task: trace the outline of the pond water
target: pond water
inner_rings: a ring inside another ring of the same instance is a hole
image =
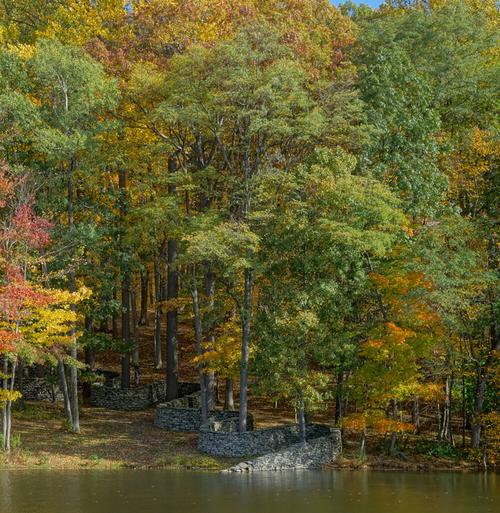
[[[0,513],[235,513],[473,513],[500,512],[500,476],[492,474],[421,473],[312,471],[226,475],[214,473],[162,471],[137,471],[133,470],[64,472],[39,470],[35,471],[0,471]]]

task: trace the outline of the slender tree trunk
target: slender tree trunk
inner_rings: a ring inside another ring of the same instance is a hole
[[[11,420],[12,404],[12,400],[7,400],[4,407],[3,418],[3,450],[8,453],[10,452],[11,448]],[[7,387],[11,395],[14,389],[14,384],[16,372],[16,361],[13,361],[11,365],[10,385]],[[7,377],[4,381],[8,382]]]
[[[132,317],[132,335],[134,344],[133,359],[133,365],[139,365],[140,356],[139,355],[138,325],[139,325],[138,321],[138,317],[136,295],[135,291],[132,287],[130,294],[131,307]]]
[[[58,369],[60,385],[61,391],[63,395],[64,409],[65,415],[69,423],[72,423],[72,418],[73,418],[71,410],[71,405],[68,387],[66,376],[65,367],[62,358],[58,357]]]
[[[93,371],[95,364],[95,353],[93,347],[85,347],[84,354],[85,352],[85,363],[88,370]],[[84,400],[89,401],[91,394],[91,383],[87,381],[83,383],[83,394]],[[93,330],[93,324],[91,319],[86,315],[85,322],[85,328],[88,333],[91,333]]]
[[[361,459],[365,459],[366,457],[366,430],[364,427],[361,434],[360,447],[360,457]]]
[[[215,274],[210,269],[210,265],[207,263],[205,274],[205,292],[207,299],[208,306],[207,310],[208,321],[206,324],[205,330],[209,341],[209,350],[213,347],[215,340],[215,336],[211,333],[212,329],[211,323],[213,322],[210,317],[212,313],[214,305],[215,285]],[[215,376],[213,371],[209,371],[205,373],[206,386],[205,388],[207,408],[209,412],[215,408],[214,401],[214,392]]]
[[[202,341],[202,323],[199,305],[199,298],[197,280],[196,269],[194,265],[192,267],[191,291],[193,310],[194,324],[196,348],[197,355],[200,356],[203,354]],[[201,394],[201,413],[202,421],[204,422],[208,419],[209,405],[207,400],[206,385],[206,377],[204,371],[204,366],[201,362],[199,365],[199,374]]]
[[[231,378],[226,378],[225,383],[224,409],[225,410],[233,411],[235,409],[234,402],[234,394],[233,379]]]
[[[118,340],[119,338],[118,323],[118,317],[116,313],[113,313],[112,318],[112,337],[114,340]],[[118,297],[116,287],[116,283],[113,288],[114,288],[113,293],[113,299],[115,302],[118,301]]]
[[[150,274],[148,268],[146,268],[141,271],[141,297],[140,314],[139,325],[149,325],[148,308],[148,300],[149,282],[149,278]]]
[[[343,416],[343,389],[344,373],[340,371],[337,375],[337,383],[335,399],[335,425],[338,426]]]
[[[70,372],[71,384],[70,389],[71,393],[70,398],[71,402],[72,424],[72,430],[76,433],[80,433],[79,407],[78,400],[78,371],[75,365],[71,365]],[[72,159],[69,164],[68,173],[67,205],[68,221],[68,228],[71,233],[74,227],[73,208],[73,182],[74,162]],[[71,348],[71,356],[75,362],[78,358],[77,346],[76,329],[74,325],[71,328],[71,337],[72,341]],[[75,276],[72,263],[69,274],[69,290],[73,293],[76,291]],[[72,304],[71,309],[74,313],[76,305]]]
[[[415,434],[420,434],[420,417],[419,400],[418,396],[415,396],[413,403],[412,418],[413,423],[415,427]]]
[[[154,279],[155,301],[154,335],[155,363],[155,367],[159,370],[162,366],[162,355],[161,332],[161,310],[162,290],[161,277],[158,256],[155,256],[154,261]]]
[[[122,321],[122,339],[125,346],[130,348],[130,298],[131,280],[129,267],[127,262],[124,262],[124,255],[125,249],[123,245],[123,234],[120,238],[120,245],[122,261],[122,288],[121,293],[122,313],[121,317]],[[121,229],[123,230],[124,219],[127,209],[126,200],[127,178],[125,169],[120,169],[119,174],[119,184],[121,196],[120,199],[120,219]],[[127,348],[121,359],[121,389],[127,389],[130,387],[130,353]]]
[[[306,442],[306,421],[305,406],[303,393],[301,388],[299,391],[297,414],[298,413],[299,434],[301,442]]]
[[[167,367],[166,371],[167,391],[167,400],[171,400],[178,397],[178,312],[177,308],[172,308],[167,313]],[[177,240],[169,239],[167,245],[167,264],[168,268],[167,277],[167,300],[171,301],[178,298],[178,272],[176,268],[177,260]],[[175,157],[169,160],[169,176],[177,171],[177,165]],[[174,197],[176,193],[176,187],[174,183],[169,183],[168,188],[168,192]]]
[[[390,447],[389,450],[390,454],[394,454],[396,452],[397,438],[397,432],[392,432],[391,435]],[[397,421],[398,419],[398,409],[396,400],[392,399],[391,402],[392,416],[393,420]]]
[[[247,428],[248,402],[248,371],[249,351],[251,328],[251,319],[253,276],[251,269],[245,269],[244,276],[244,285],[243,306],[241,315],[242,319],[242,342],[241,355],[240,378],[239,422],[239,432],[245,432]]]

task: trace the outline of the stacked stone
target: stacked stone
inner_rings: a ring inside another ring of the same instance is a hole
[[[290,446],[283,450],[270,453],[250,461],[242,462],[222,472],[244,472],[267,471],[277,471],[307,469],[318,469],[333,461],[342,451],[341,435],[339,430],[332,430],[332,434],[303,442],[297,443]]]
[[[56,401],[63,400],[63,395],[58,385],[43,377],[23,377],[22,382],[22,397],[24,400],[41,401]]]
[[[198,392],[193,394],[158,405],[156,409],[154,424],[160,428],[172,431],[193,432],[198,432],[202,428],[201,403],[201,394]],[[237,425],[238,419],[238,412],[232,411],[223,411],[215,410],[210,412],[210,418],[209,423],[214,423],[229,422]],[[249,416],[247,421],[251,428],[253,425],[253,417]]]
[[[96,384],[92,385],[90,402],[92,406],[101,407],[114,410],[133,411],[145,409],[161,401],[164,401],[166,396],[166,384],[162,381],[126,389],[122,389],[115,386],[108,386],[101,384]],[[197,383],[180,383],[179,390],[181,394],[185,392],[190,392],[199,387]]]
[[[201,427],[198,446],[201,451],[214,456],[233,457],[242,457],[250,455],[261,455],[281,450],[300,442],[300,433],[298,425],[290,425],[254,430],[250,429],[240,434],[236,429],[228,429],[229,423],[210,422]],[[317,424],[309,424],[306,429],[306,439],[309,440],[330,435],[331,431],[328,426]]]

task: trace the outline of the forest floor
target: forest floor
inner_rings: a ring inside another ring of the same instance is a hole
[[[153,424],[154,408],[138,412],[123,412],[83,407],[81,411],[81,434],[73,434],[67,429],[61,404],[26,402],[23,409],[17,409],[13,415],[13,450],[9,456],[0,454],[0,469],[32,469],[37,468],[60,469],[81,469],[156,468],[175,469],[219,470],[235,464],[236,460],[208,456],[197,451],[197,434],[172,432],[156,428]],[[473,471],[479,469],[478,465],[465,458],[466,454],[457,449],[456,453],[449,455],[433,455],[430,448],[435,447],[432,434],[416,437],[406,437],[399,457],[388,456],[383,447],[383,438],[371,433],[367,439],[367,458],[359,459],[357,437],[345,433],[343,454],[330,468],[345,470],[357,470],[361,469],[427,471],[439,470],[454,471]],[[254,412],[257,426],[262,427],[293,421],[287,414],[279,410],[271,411],[265,408]]]
[[[154,408],[136,412],[121,412],[83,406],[81,410],[81,434],[71,433],[64,419],[62,404],[58,403],[25,402],[23,408],[16,408],[13,414],[13,448],[9,457],[0,453],[0,469],[44,468],[65,469],[168,468],[219,470],[233,465],[235,460],[211,457],[197,451],[197,433],[168,432],[153,426]],[[452,450],[435,443],[435,433],[429,424],[427,432],[418,437],[409,435],[402,439],[400,457],[388,457],[382,436],[370,433],[367,438],[367,457],[361,460],[358,451],[358,434],[343,433],[344,449],[342,456],[333,464],[332,468],[348,470],[364,469],[433,470],[446,470],[459,471],[479,469],[478,465],[472,462],[470,456],[458,448]],[[253,414],[255,427],[267,427],[294,422],[293,410],[284,404],[276,404],[268,399],[251,394],[249,400],[249,410]],[[165,369],[156,369],[153,362],[153,326],[142,326],[139,331],[139,344],[141,359],[142,382],[165,380]],[[180,364],[180,379],[186,381],[197,381],[197,371],[192,359],[195,354],[194,342],[187,323],[182,323],[180,331],[179,358]],[[96,367],[120,371],[120,361],[117,354],[100,354]],[[332,424],[333,406],[314,418],[315,422]],[[222,388],[217,394],[222,401],[223,393]]]

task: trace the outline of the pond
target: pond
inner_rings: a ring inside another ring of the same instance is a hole
[[[0,471],[0,513],[234,513],[434,513],[483,513],[500,511],[500,476],[491,474],[424,473],[313,471],[243,474],[224,474],[181,471],[131,470],[92,471]]]

